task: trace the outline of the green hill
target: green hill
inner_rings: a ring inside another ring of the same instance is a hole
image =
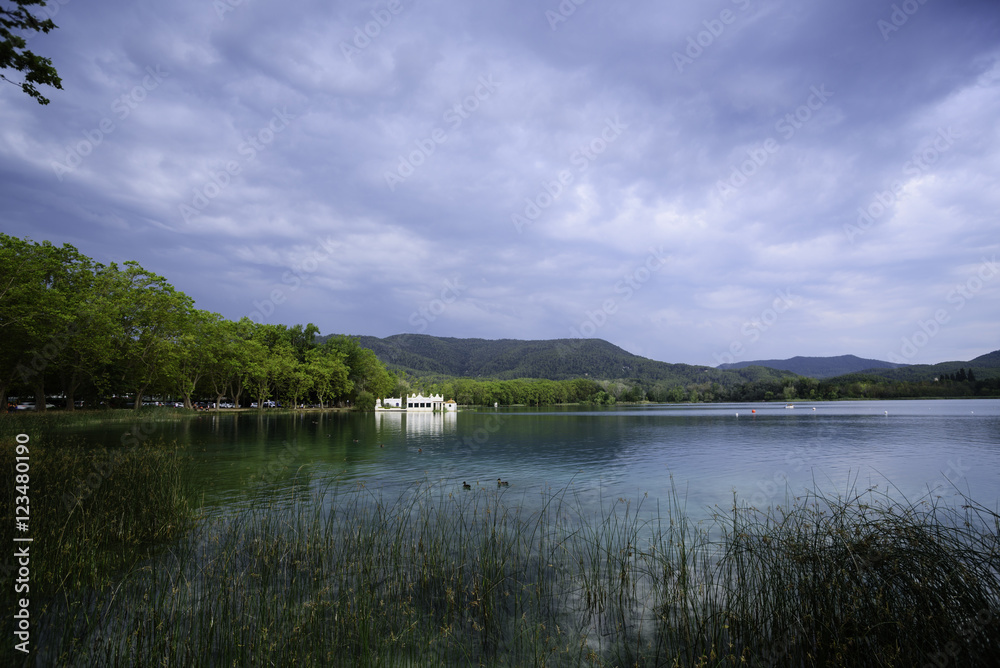
[[[596,339],[517,340],[511,339],[496,340],[440,337],[418,334],[402,334],[384,338],[355,336],[361,346],[371,349],[392,370],[403,371],[415,377],[440,376],[499,379],[534,378],[557,380],[584,378],[599,380],[633,379],[645,382],[684,385],[691,383],[716,383],[728,387],[745,383],[775,380],[794,375],[784,371],[752,367],[729,371],[703,366],[665,363],[634,355],[604,340]]]
[[[800,375],[820,379],[829,378],[876,369],[894,369],[905,365],[895,364],[878,360],[860,358],[853,355],[844,355],[828,357],[808,357],[798,356],[783,360],[767,360],[740,362],[720,365],[720,369],[732,370],[753,366],[758,366],[787,371]]]
[[[932,381],[939,378],[944,374],[956,374],[960,369],[973,370],[976,378],[980,380],[1000,378],[1000,350],[977,357],[969,361],[948,361],[931,365],[925,364],[909,365],[893,369],[869,369],[861,372],[839,376],[833,380],[842,381],[867,380],[880,378],[895,381],[917,382]]]

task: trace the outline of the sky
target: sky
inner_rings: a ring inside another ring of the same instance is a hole
[[[455,2],[412,0],[345,2],[237,0],[115,1],[49,0],[45,9],[59,29],[29,39],[29,48],[53,60],[65,90],[41,89],[52,102],[45,107],[0,80],[0,230],[13,236],[70,244],[102,264],[135,260],[193,298],[198,308],[261,322],[317,325],[321,332],[384,336],[406,332],[493,339],[601,338],[653,360],[708,365],[747,360],[849,354],[904,363],[967,360],[1000,348],[1000,8],[996,0],[617,2],[598,0]]]

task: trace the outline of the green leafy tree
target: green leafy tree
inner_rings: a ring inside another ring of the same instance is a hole
[[[68,244],[58,247],[49,242],[35,243],[27,239],[20,239],[0,233],[0,332],[4,343],[0,348],[0,396],[6,400],[8,388],[15,382],[34,393],[37,410],[45,410],[45,380],[55,372],[54,363],[67,344],[66,340],[72,333],[80,308],[80,290],[91,267],[91,261]]]
[[[111,365],[114,360],[115,334],[117,327],[115,304],[109,296],[115,280],[115,272],[100,264],[93,266],[93,272],[81,271],[74,285],[77,297],[75,305],[76,311],[74,322],[68,330],[65,344],[62,348],[58,364],[62,370],[63,386],[66,397],[66,408],[71,411],[75,409],[75,400],[80,387],[89,386],[95,396],[108,390]]]
[[[27,41],[22,33],[47,33],[57,28],[51,19],[41,20],[29,11],[29,7],[46,5],[45,0],[4,0],[0,6],[0,69],[17,71],[23,74],[23,81],[13,81],[4,74],[0,74],[0,79],[21,87],[23,92],[36,99],[39,104],[46,105],[51,101],[40,93],[36,85],[47,85],[57,89],[62,89],[61,80],[50,59],[37,55],[27,48]]]
[[[331,402],[351,391],[353,384],[349,377],[349,370],[344,361],[345,355],[339,351],[327,349],[313,349],[306,353],[308,372],[312,378],[312,386],[320,403],[321,408],[325,406],[326,402]]]
[[[296,362],[288,369],[283,372],[283,383],[285,390],[285,395],[289,400],[290,407],[298,407],[300,403],[300,399],[307,395],[314,385],[314,379],[307,365]]]
[[[271,398],[271,372],[269,364],[269,350],[265,343],[258,337],[253,337],[246,340],[242,343],[243,357],[243,365],[241,374],[250,397],[256,401],[259,409],[263,409],[264,403]]]
[[[217,314],[211,314],[212,318],[207,329],[203,344],[206,348],[207,364],[205,372],[207,384],[211,389],[215,397],[215,405],[218,406],[224,396],[229,393],[238,407],[243,389],[242,372],[248,362],[245,343],[251,334],[247,324],[253,322],[246,318],[239,322],[228,321]]]
[[[343,335],[329,339],[325,344],[327,348],[338,351],[344,354],[344,360],[350,371],[349,377],[353,384],[353,391],[357,400],[357,394],[366,391],[370,393],[377,399],[387,397],[396,385],[396,378],[388,372],[385,366],[370,349],[362,348],[355,339]]]
[[[119,356],[116,362],[123,387],[134,395],[134,408],[141,408],[142,396],[159,384],[164,387],[177,372],[180,348],[178,344],[194,302],[183,293],[175,290],[164,278],[145,270],[135,262],[129,260],[118,273],[111,297],[115,301],[120,328],[116,331]]]

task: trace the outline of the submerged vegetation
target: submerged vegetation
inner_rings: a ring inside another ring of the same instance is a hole
[[[751,509],[738,501],[701,524],[690,519],[678,495],[662,501],[615,499],[594,511],[578,488],[516,492],[512,488],[423,481],[394,492],[346,481],[316,482],[302,469],[283,481],[264,480],[234,511],[189,523],[191,511],[183,481],[184,452],[165,445],[143,443],[123,452],[39,447],[33,454],[33,550],[33,603],[39,637],[29,661],[47,665],[529,665],[834,666],[984,665],[1000,654],[1000,514],[969,500],[959,507],[941,506],[931,497],[910,502],[873,488],[832,497],[815,492],[768,509]],[[112,466],[93,490],[79,495],[78,482]],[[10,498],[4,497],[5,527],[10,527]]]

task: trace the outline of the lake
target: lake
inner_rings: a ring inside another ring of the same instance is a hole
[[[647,498],[646,509],[678,492],[692,517],[708,517],[711,507],[730,508],[735,491],[741,501],[758,507],[783,503],[787,495],[817,488],[828,494],[877,485],[913,501],[929,493],[954,501],[958,489],[993,509],[1000,499],[1000,400],[924,400],[796,403],[792,409],[780,404],[643,405],[590,409],[576,407],[469,409],[453,413],[401,413],[203,414],[188,420],[154,424],[152,437],[181,442],[193,457],[195,482],[207,511],[223,512],[241,502],[260,480],[281,486],[296,476],[319,489],[339,479],[390,495],[420,482],[461,494],[463,483],[495,489],[498,476],[509,483],[507,498],[529,505],[549,492],[567,489],[583,507],[599,511],[620,498],[631,501]],[[86,429],[81,435],[91,443],[118,444],[126,427]]]
[[[1000,399],[776,404],[643,405],[584,410],[580,407],[472,409],[451,413],[204,413],[189,417],[67,429],[91,444],[111,446],[143,434],[155,441],[177,442],[193,463],[191,474],[205,522],[122,573],[110,596],[95,590],[53,599],[38,633],[41,665],[57,664],[64,652],[82,665],[159,662],[185,664],[203,656],[218,664],[326,665],[339,656],[344,665],[438,664],[555,665],[689,665],[722,647],[756,665],[805,664],[834,647],[845,665],[927,665],[953,644],[955,665],[986,665],[998,650],[995,516],[987,512],[922,514],[927,495],[954,508],[964,503],[961,492],[989,508],[1000,508]],[[786,497],[817,490],[827,497],[863,495],[837,513],[805,503],[762,524],[753,512],[730,513],[735,493],[742,505],[786,507]],[[904,503],[883,514],[884,493]]]

